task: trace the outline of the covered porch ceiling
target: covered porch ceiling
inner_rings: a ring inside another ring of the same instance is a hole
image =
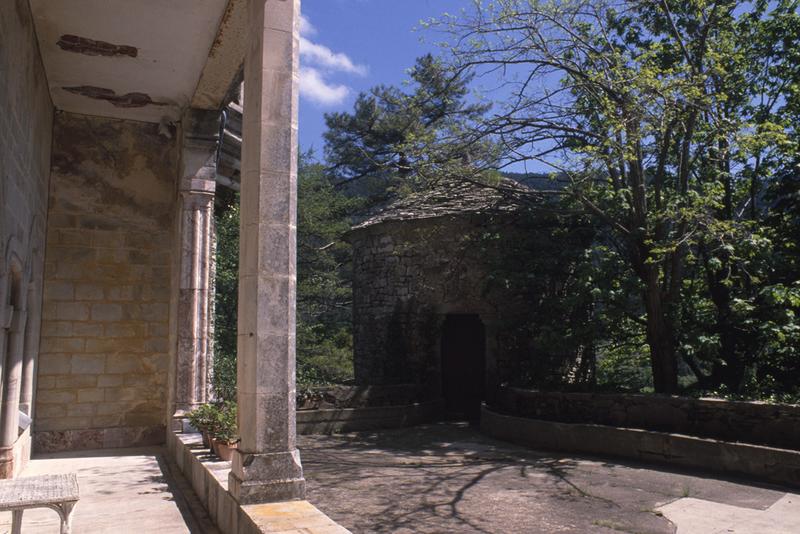
[[[224,100],[239,71],[245,52],[245,0],[30,0],[36,32],[54,106],[60,110],[84,114],[151,122],[176,121],[187,106],[203,109],[219,109],[225,104]]]

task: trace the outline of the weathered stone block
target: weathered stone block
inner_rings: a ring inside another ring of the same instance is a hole
[[[54,353],[70,353],[83,351],[85,342],[83,338],[57,337],[44,337],[41,342],[40,348],[43,352]]]
[[[71,301],[74,297],[74,286],[72,282],[53,280],[45,284],[44,298],[53,301]]]
[[[132,401],[137,399],[139,391],[134,388],[106,388],[104,398],[106,402]]]
[[[56,378],[55,376],[39,376],[37,382],[37,389],[55,389]]]
[[[75,402],[76,398],[76,393],[71,391],[51,390],[47,390],[43,391],[40,391],[37,396],[37,402],[44,404],[51,403],[62,404]]]
[[[70,416],[81,416],[81,417],[94,415],[95,409],[95,404],[71,404],[67,406],[67,415]]]
[[[66,406],[57,404],[43,404],[38,407],[36,413],[37,417],[45,418],[62,417],[67,416],[66,410]]]
[[[134,290],[133,286],[125,285],[115,285],[108,288],[107,291],[107,296],[108,300],[113,301],[131,301],[134,297]]]
[[[122,385],[125,379],[125,375],[119,374],[105,374],[97,376],[97,387],[100,388],[116,387]],[[100,400],[102,400],[102,391],[97,393],[101,393]]]
[[[88,374],[102,374],[105,370],[106,358],[104,355],[84,354],[74,354],[71,358],[71,374],[75,375]]]
[[[70,302],[60,302],[56,304],[56,312],[55,317],[60,320],[75,321],[83,321],[89,319],[89,307],[86,303]]]
[[[44,337],[48,337],[69,336],[73,334],[73,323],[68,321],[48,321],[43,326],[41,330],[41,335]]]
[[[40,354],[38,364],[38,371],[40,375],[54,375],[69,374],[71,370],[71,356],[62,354]]]
[[[138,373],[143,371],[141,358],[135,354],[113,354],[108,357],[106,371],[112,374],[117,374]]]
[[[97,374],[78,374],[76,375],[64,376],[60,376],[56,378],[56,388],[61,389],[92,388],[97,386]]]
[[[120,321],[123,316],[123,309],[121,305],[115,304],[102,303],[100,304],[93,304],[91,307],[91,319],[95,321]]]
[[[104,390],[100,389],[82,389],[77,391],[77,398],[78,402],[83,403],[93,403],[102,402],[104,399]],[[98,379],[103,377],[101,375]]]
[[[81,322],[77,322],[72,324],[73,335],[78,336],[88,337],[103,336],[103,325],[99,323]]]
[[[104,299],[104,291],[102,287],[94,284],[86,284],[84,283],[75,285],[75,298],[78,300],[83,300],[96,301]]]

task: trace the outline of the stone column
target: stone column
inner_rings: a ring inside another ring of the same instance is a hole
[[[19,410],[32,417],[35,382],[35,367],[39,344],[38,341],[38,336],[40,332],[41,318],[41,307],[38,313],[33,312],[37,294],[34,284],[30,283],[28,288],[27,307],[30,312],[26,322],[23,360],[22,369],[22,379]]]
[[[244,91],[238,324],[238,367],[237,378],[240,444],[233,458],[228,490],[242,504],[304,498],[305,486],[299,454],[296,448],[295,408],[295,301],[296,279],[296,209],[299,7],[299,0],[248,0],[248,43],[244,69]]]
[[[177,345],[173,372],[174,380],[173,417],[179,419],[196,406],[208,400],[210,360],[212,338],[211,331],[212,268],[213,254],[212,241],[216,168],[216,153],[219,128],[219,113],[215,111],[205,111],[190,109],[183,117],[182,175],[179,186],[179,238],[180,248],[176,327],[177,331]]]
[[[0,427],[0,478],[13,478],[14,467],[13,462],[13,447],[18,438],[20,389],[22,377],[24,342],[24,331],[28,313],[22,310],[14,310],[11,322],[10,334],[8,340],[5,376],[5,384],[2,401],[2,423]]]

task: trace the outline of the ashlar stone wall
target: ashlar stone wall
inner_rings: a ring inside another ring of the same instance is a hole
[[[38,350],[45,234],[53,109],[39,52],[28,3],[24,0],[7,0],[0,9],[0,34],[3,44],[0,48],[0,375],[0,390],[6,391],[9,375],[20,405],[9,406],[1,399],[0,403],[11,419],[6,426],[12,433],[6,437],[14,445],[10,448],[0,443],[0,478],[5,478],[20,471],[29,455],[30,443],[29,429],[16,440],[17,408],[31,416],[34,368]],[[16,309],[9,315],[9,304]]]
[[[161,134],[157,124],[98,118],[58,112],[55,119],[45,273],[44,303],[34,444],[37,451],[141,445],[164,442],[168,361],[170,277],[177,168],[177,150],[174,138]]]

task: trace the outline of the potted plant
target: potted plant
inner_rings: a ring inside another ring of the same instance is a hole
[[[221,459],[227,461],[231,461],[232,451],[236,447],[239,440],[237,421],[237,405],[233,402],[227,401],[221,405],[218,411],[215,423],[210,431],[211,435],[212,446],[216,455]]]
[[[213,404],[206,403],[198,407],[187,414],[190,425],[202,434],[203,442],[203,446],[209,448],[211,447],[210,437],[217,422],[220,418],[219,414],[220,409]]]

